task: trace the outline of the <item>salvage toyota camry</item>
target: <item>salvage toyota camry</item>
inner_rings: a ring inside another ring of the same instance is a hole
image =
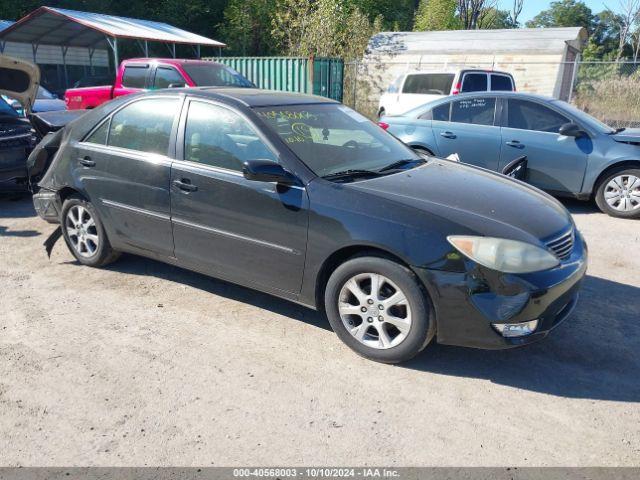
[[[33,200],[40,217],[59,224],[66,244],[79,263],[97,268],[115,260],[122,251],[154,258],[269,293],[325,312],[334,331],[348,346],[365,357],[382,362],[401,362],[414,356],[434,339],[441,343],[493,349],[524,345],[542,338],[567,317],[575,305],[586,268],[587,247],[565,208],[550,196],[521,182],[475,167],[419,155],[358,113],[336,102],[318,97],[253,89],[202,89],[160,91],[122,98],[99,107],[66,126],[46,148],[58,148]]]

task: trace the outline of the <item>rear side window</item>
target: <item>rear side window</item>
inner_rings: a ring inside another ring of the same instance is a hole
[[[496,98],[474,98],[472,99],[465,99],[453,102],[452,101],[451,118],[451,122],[490,126],[494,125],[495,112],[496,102]]]
[[[491,74],[491,91],[513,91],[513,83],[511,78],[505,75],[501,75]]]
[[[450,95],[451,90],[454,79],[454,74],[412,74],[407,76],[404,84],[402,93],[417,94]]]
[[[561,126],[569,122],[570,120],[553,110],[537,103],[528,101],[509,99],[508,104],[508,128],[537,131],[552,133],[558,133]]]
[[[108,145],[123,148],[144,152],[167,155],[174,118],[177,111],[179,100],[171,98],[153,98],[140,100],[128,105],[113,115],[110,126],[108,140]]]
[[[462,92],[467,92],[488,91],[488,78],[487,74],[483,73],[468,73],[464,75],[462,87]]]
[[[140,66],[126,66],[123,74],[122,83],[123,86],[131,88],[146,88],[146,78],[150,67]]]
[[[185,86],[185,81],[181,74],[175,69],[171,67],[157,67],[154,82],[154,88],[158,89],[167,88],[171,85],[180,84]]]
[[[394,80],[392,84],[388,87],[387,92],[390,93],[398,93],[402,82],[403,77],[401,76]]]

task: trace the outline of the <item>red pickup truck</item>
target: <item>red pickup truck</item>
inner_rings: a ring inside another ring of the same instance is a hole
[[[140,58],[126,60],[120,63],[114,85],[110,86],[100,86],[68,89],[65,93],[65,101],[68,110],[91,109],[116,97],[147,90],[167,88],[206,86],[226,86],[255,88],[254,84],[234,70],[222,64],[208,61],[177,59]]]

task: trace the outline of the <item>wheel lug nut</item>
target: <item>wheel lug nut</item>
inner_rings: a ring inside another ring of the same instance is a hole
[[[371,305],[375,302],[371,299],[370,299],[366,302]]]
[[[379,305],[378,306],[379,310],[383,310],[384,308],[385,307],[381,304]]]
[[[381,314],[378,318],[378,320],[382,322],[383,320],[384,322],[384,318]]]
[[[367,320],[370,324],[371,323],[373,322],[373,318],[372,317],[368,317]]]

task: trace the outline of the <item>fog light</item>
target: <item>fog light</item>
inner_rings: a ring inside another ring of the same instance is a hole
[[[508,324],[491,324],[504,337],[520,337],[524,336],[529,335],[534,332],[538,325],[538,319],[530,321],[521,323]]]

